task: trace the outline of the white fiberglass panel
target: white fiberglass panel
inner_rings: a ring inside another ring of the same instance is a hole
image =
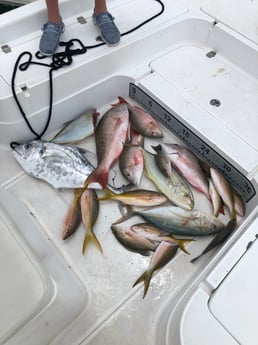
[[[86,305],[86,290],[78,279],[63,259],[57,252],[55,247],[39,225],[33,212],[27,208],[21,200],[8,191],[0,190],[0,227],[1,231],[0,258],[1,281],[0,290],[1,297],[0,302],[0,344],[11,345],[32,345],[36,344],[41,345],[48,343],[70,323],[74,320]]]
[[[193,103],[195,103],[207,112],[207,122],[210,116],[232,132],[257,151],[258,150],[257,123],[257,114],[256,110],[258,106],[257,91],[258,93],[258,80],[239,68],[221,55],[214,52],[208,47],[186,45],[174,50],[151,63],[152,69]]]
[[[245,1],[247,0],[212,0],[201,7],[202,11],[211,16],[217,21],[232,29],[241,35],[252,41],[257,44],[258,42],[257,28],[258,16],[258,0]]]
[[[2,318],[1,316],[0,339],[1,340],[9,333],[19,326],[38,308],[42,298],[46,292],[46,286],[44,276],[41,275],[40,272],[34,264],[28,248],[24,247],[12,231],[10,221],[4,219],[3,209],[0,209],[0,227],[1,231],[0,254],[0,269],[1,273],[0,296],[0,307]]]
[[[241,258],[223,281],[221,285],[212,296],[209,302],[209,309],[218,322],[242,345],[256,345],[258,342],[257,327],[258,309],[257,311],[258,298],[257,294],[258,288],[258,277],[251,268],[258,259],[258,242],[256,240]]]

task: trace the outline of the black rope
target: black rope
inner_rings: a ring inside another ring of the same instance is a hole
[[[36,139],[40,139],[46,132],[50,123],[52,114],[53,98],[53,72],[59,69],[70,65],[73,61],[73,56],[82,54],[86,53],[88,49],[93,49],[101,46],[105,44],[103,41],[94,45],[86,46],[78,39],[72,39],[66,42],[61,41],[58,46],[64,47],[64,51],[56,53],[52,55],[52,62],[49,64],[32,60],[32,56],[31,52],[26,51],[20,54],[17,59],[14,67],[12,76],[11,81],[11,87],[13,96],[16,103],[20,111],[22,116],[31,132],[35,135]],[[46,123],[43,130],[39,133],[34,130],[29,121],[18,99],[15,89],[15,81],[18,68],[21,71],[26,71],[30,65],[37,65],[49,68],[49,109]],[[147,19],[135,27],[121,34],[122,37],[133,32],[137,30],[144,25],[153,20],[159,16],[165,11],[165,7],[161,0],[153,0],[160,4],[161,8],[159,12],[151,17]],[[41,55],[39,51],[34,55],[39,61],[47,57],[42,55]],[[20,143],[15,142],[11,142],[10,146],[13,148]],[[27,55],[27,60],[21,63],[21,61]],[[80,47],[73,49],[75,43]]]

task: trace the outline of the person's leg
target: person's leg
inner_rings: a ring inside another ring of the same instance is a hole
[[[104,0],[95,0],[95,14],[98,15],[101,13],[106,12],[107,12],[107,10],[106,1]]]
[[[61,18],[59,10],[58,0],[45,0],[46,2],[47,9],[48,21],[51,22],[58,24],[60,24],[61,20]]]
[[[64,24],[60,15],[59,9],[58,0],[46,0],[47,11],[48,19],[47,23],[43,27],[43,33],[40,40],[39,48],[40,52],[44,55],[51,56],[57,50],[61,34],[64,30]]]
[[[95,0],[95,6],[93,16],[93,20],[95,25],[97,25],[100,31],[101,35],[102,38],[105,43],[110,46],[114,46],[118,44],[120,40],[120,34],[119,30],[115,24],[114,19],[110,13],[108,12],[106,2],[105,0]]]

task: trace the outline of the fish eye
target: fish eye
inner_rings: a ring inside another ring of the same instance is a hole
[[[25,150],[28,150],[33,146],[29,143],[25,143],[24,146]]]
[[[39,154],[41,157],[44,153],[44,149],[43,148],[39,150]]]

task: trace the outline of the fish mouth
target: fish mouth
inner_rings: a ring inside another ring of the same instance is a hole
[[[13,153],[15,153],[19,155],[20,157],[22,154],[18,149],[20,146],[20,144],[16,142],[12,142],[10,145],[13,151]]]
[[[22,155],[22,153],[14,148],[13,150],[13,154],[16,154],[20,156]]]

